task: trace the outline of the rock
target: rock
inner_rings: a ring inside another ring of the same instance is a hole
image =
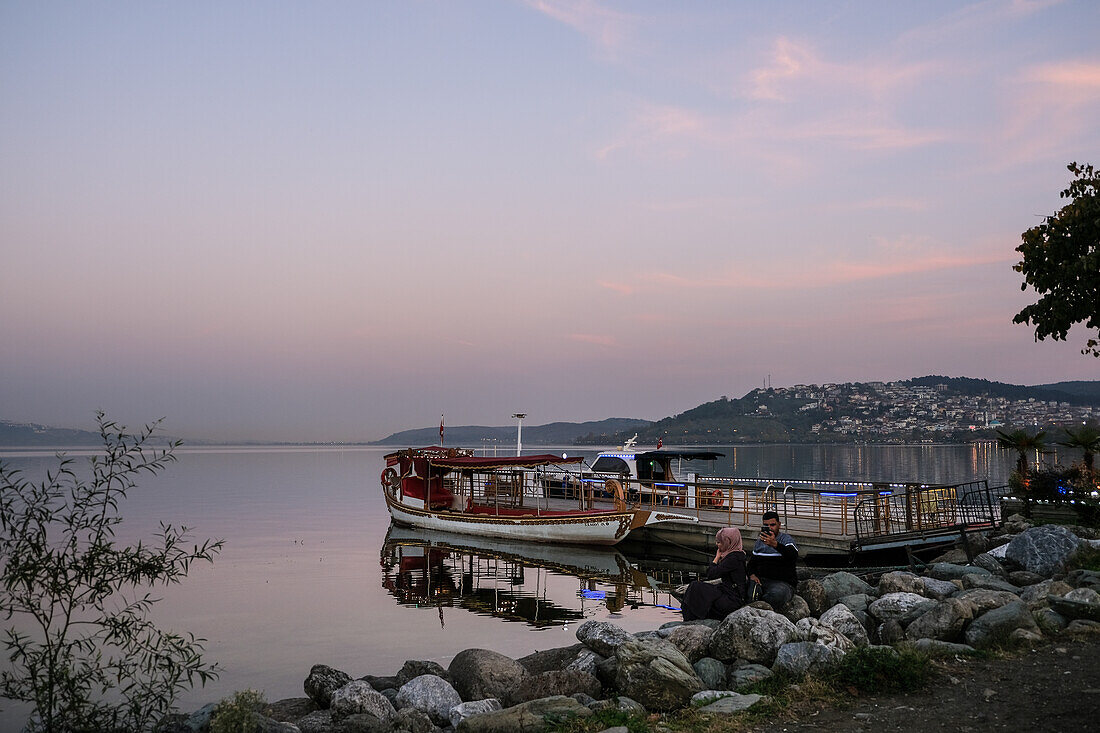
[[[457,728],[460,722],[472,716],[498,711],[504,709],[499,699],[491,698],[488,699],[464,702],[451,708],[449,719],[452,726]]]
[[[1066,528],[1058,525],[1044,525],[1025,530],[1015,537],[1007,546],[1006,559],[1011,560],[1026,570],[1048,577],[1063,569],[1066,563],[1073,555],[1083,541]]]
[[[719,692],[720,696],[716,698],[711,702],[699,708],[698,712],[715,715],[731,715],[746,710],[764,698],[757,694],[741,694],[733,692]],[[698,695],[704,695],[717,691],[706,691]],[[701,701],[708,698],[700,698]]]
[[[1002,528],[1005,532],[1017,534],[1025,531],[1033,526],[1032,522],[1022,515],[1018,513],[1010,516],[1002,521]]]
[[[299,727],[291,723],[278,721],[269,718],[258,713],[253,713],[253,729],[254,733],[301,733]]]
[[[1100,622],[1091,621],[1089,620],[1078,619],[1070,622],[1066,627],[1065,632],[1072,635],[1100,635]]]
[[[580,642],[596,653],[604,657],[613,657],[619,645],[629,640],[634,640],[634,636],[620,627],[609,622],[590,620],[581,625],[577,630],[576,637]]]
[[[1009,636],[1011,642],[1018,643],[1034,644],[1042,641],[1043,637],[1041,632],[1037,627],[1033,629],[1023,628],[1014,629]]]
[[[807,603],[802,597],[796,594],[788,602],[784,607],[782,613],[789,620],[796,623],[801,619],[807,618],[811,616],[811,612]]]
[[[1072,587],[1065,582],[1050,579],[1046,579],[1017,591],[1021,600],[1034,609],[1048,606],[1048,596],[1052,595],[1063,596],[1071,591]]]
[[[1100,592],[1100,572],[1086,569],[1075,569],[1068,574],[1066,578],[1066,582],[1073,587],[1088,587]]]
[[[577,659],[582,652],[592,654],[590,650],[582,644],[578,643],[567,647],[554,648],[535,652],[516,660],[530,673],[535,673],[563,669]]]
[[[1007,576],[1008,581],[1018,588],[1021,588],[1036,584],[1044,580],[1043,576],[1026,570],[1017,570],[1009,573]]]
[[[615,682],[618,672],[618,660],[614,657],[602,658],[596,663],[596,677],[608,688],[614,687]]]
[[[462,702],[460,695],[449,682],[436,675],[424,674],[407,681],[398,691],[396,708],[412,707],[425,713],[436,725],[449,725],[451,708]]]
[[[333,693],[330,707],[335,721],[356,714],[370,714],[382,721],[386,721],[392,718],[396,713],[395,708],[387,698],[371,686],[368,682],[361,680],[352,680]]]
[[[812,616],[816,617],[829,608],[828,597],[825,587],[821,581],[812,578],[799,582],[797,589],[797,595],[801,596],[806,602]]]
[[[945,563],[961,565],[968,562],[968,556],[964,549],[955,547],[933,559],[933,563]]]
[[[577,654],[577,657],[564,668],[567,671],[583,672],[595,676],[597,673],[597,665],[603,658],[586,648]],[[545,670],[549,672],[554,670]]]
[[[907,626],[906,637],[913,640],[922,639],[929,639],[952,642],[958,640],[961,636],[966,624],[974,618],[974,605],[954,597],[939,602]]]
[[[866,582],[854,575],[845,571],[840,571],[826,576],[822,581],[826,594],[826,607],[831,607],[843,597],[855,594],[864,594],[871,595],[874,589]]]
[[[912,645],[915,649],[931,654],[940,655],[971,654],[977,651],[972,647],[968,645],[959,643],[954,643],[935,639],[923,638],[915,641]]]
[[[353,679],[346,673],[328,666],[319,664],[313,666],[303,684],[305,695],[322,708],[330,707],[333,693]]]
[[[527,702],[500,710],[471,716],[459,721],[455,731],[475,733],[533,733],[542,731],[573,718],[586,718],[592,715],[592,711],[572,698],[563,696],[554,696]]]
[[[392,721],[387,725],[388,729],[405,733],[439,733],[442,729],[435,724],[428,714],[421,710],[414,708],[406,708],[398,711]]]
[[[932,606],[935,602],[917,594],[900,592],[886,594],[870,604],[867,611],[880,622],[892,619],[897,620],[904,626],[909,621]]]
[[[712,642],[711,655],[720,660],[725,661],[741,658],[751,662],[771,664],[780,646],[795,637],[797,633],[795,625],[788,619],[774,612],[751,607],[744,607],[728,615],[715,632]]]
[[[856,647],[853,642],[837,630],[829,626],[822,624],[819,620],[811,618],[803,618],[796,625],[800,640],[814,643],[838,649],[846,653]]]
[[[503,699],[508,691],[527,673],[524,667],[516,661],[500,653],[483,649],[467,649],[456,655],[449,665],[448,671],[455,688],[464,702],[492,698]]]
[[[954,582],[927,577],[922,577],[921,580],[924,587],[922,595],[938,600],[948,597],[957,592],[959,588]]]
[[[614,710],[632,715],[642,715],[646,714],[645,708],[639,703],[626,696],[619,696],[615,698],[604,700],[597,700],[587,706],[594,712],[599,712],[603,710]]]
[[[883,574],[880,579],[877,588],[879,596],[895,593],[906,593],[923,595],[925,590],[922,578],[910,572],[900,571],[894,571]]]
[[[679,649],[692,664],[707,655],[714,635],[714,630],[706,626],[700,625],[683,625],[672,630],[666,639]]]
[[[1062,596],[1052,594],[1048,596],[1048,601],[1053,609],[1067,618],[1072,620],[1081,619],[1100,622],[1100,594],[1091,588],[1082,587],[1074,589]]]
[[[618,666],[615,684],[616,689],[627,692],[647,709],[660,712],[670,711],[683,706],[697,692],[703,690],[702,682],[685,656],[672,644],[663,640],[630,640],[620,645],[615,653]]]
[[[410,660],[405,662],[397,674],[395,682],[392,686],[397,688],[401,687],[409,681],[417,677],[424,675],[434,675],[450,682],[446,669],[439,664],[433,661]]]
[[[602,683],[593,675],[586,672],[559,670],[524,676],[508,692],[503,701],[506,705],[511,706],[549,696],[568,696],[577,693],[583,693],[594,698],[599,697],[602,691]]]
[[[812,642],[803,641],[783,644],[778,651],[772,671],[786,673],[796,677],[809,673],[827,670],[839,662],[844,656],[845,652],[838,648]]]
[[[997,591],[985,589],[971,589],[959,593],[954,597],[972,604],[974,608],[974,616],[978,617],[989,611],[1015,601],[1019,601],[1020,597],[1014,593],[1003,591]]]
[[[276,721],[293,722],[308,714],[318,710],[318,705],[311,699],[304,697],[279,700],[269,704],[259,712]]]
[[[325,709],[314,711],[299,719],[295,723],[302,733],[334,733],[336,729],[332,720],[332,714],[331,710]]]
[[[1066,629],[1069,623],[1067,618],[1050,607],[1045,607],[1032,610],[1032,614],[1039,628],[1046,633],[1058,633]]]
[[[380,692],[390,688],[395,689],[399,687],[398,679],[396,675],[392,676],[385,676],[363,675],[360,679],[369,683],[372,687]]]
[[[984,568],[973,566],[950,563],[939,562],[931,565],[927,574],[936,579],[943,580],[949,580],[960,579],[968,574],[977,574],[990,575],[991,573]]]
[[[728,675],[728,684],[730,689],[737,690],[773,675],[773,671],[769,668],[762,665],[750,663],[746,663],[730,669]]]
[[[987,647],[1009,637],[1013,631],[1019,628],[1027,629],[1038,632],[1038,628],[1027,606],[1022,602],[1018,600],[987,612],[974,620],[965,631],[965,638],[967,643],[976,648]]]
[[[838,603],[822,614],[819,620],[821,624],[832,628],[844,635],[857,646],[866,646],[870,641],[865,627],[848,606],[842,603]]]
[[[900,622],[895,619],[889,619],[878,626],[876,633],[877,640],[880,644],[893,646],[905,639],[905,631]]]
[[[982,588],[990,590],[1004,591],[1016,594],[1019,592],[1018,588],[1005,579],[992,575],[969,574],[962,577],[962,584],[964,589]]]
[[[1002,578],[1007,577],[1007,571],[998,559],[994,556],[986,552],[984,552],[974,557],[972,564],[985,569],[995,576]]]
[[[846,606],[854,612],[865,612],[871,602],[875,600],[874,596],[862,593],[840,597],[837,602]],[[831,604],[828,608],[832,608]]]
[[[719,661],[711,657],[703,657],[693,663],[692,667],[700,679],[705,689],[722,690],[728,689],[727,672],[726,665]]]

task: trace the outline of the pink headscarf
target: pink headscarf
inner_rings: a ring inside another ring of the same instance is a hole
[[[727,527],[719,530],[716,535],[717,549],[717,554],[719,559],[723,558],[731,552],[738,551],[743,551],[743,543],[741,535],[738,529],[733,527]]]

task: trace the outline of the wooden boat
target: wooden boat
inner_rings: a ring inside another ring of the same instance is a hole
[[[564,458],[548,454],[508,457],[475,457],[470,450],[436,447],[399,450],[386,456],[387,468],[382,472],[381,483],[388,509],[395,523],[435,530],[531,542],[615,545],[635,529],[663,522],[697,522],[698,518],[659,510],[629,508],[621,491],[611,509],[596,509],[579,500],[575,508],[560,500],[552,505],[539,478],[541,468],[580,463],[581,458]]]

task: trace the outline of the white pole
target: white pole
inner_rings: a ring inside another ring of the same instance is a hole
[[[518,419],[517,432],[517,444],[516,455],[520,456],[522,452],[522,420],[526,417],[526,413],[515,413],[512,417]]]

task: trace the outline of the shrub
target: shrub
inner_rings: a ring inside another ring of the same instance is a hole
[[[32,705],[27,731],[149,731],[171,711],[176,695],[198,681],[203,683],[217,676],[217,667],[202,660],[202,640],[160,630],[146,617],[155,600],[147,590],[153,586],[180,582],[195,559],[211,561],[223,545],[220,540],[187,546],[188,528],[162,524],[153,545],[117,546],[114,529],[123,521],[118,507],[141,473],[156,474],[174,459],[175,442],[160,450],[146,446],[158,423],[133,436],[99,413],[97,418],[105,452],[90,459],[91,482],[77,477],[70,460],[58,455],[59,465],[36,485],[0,461],[0,617],[17,622],[2,631],[9,664],[0,673],[0,696]]]
[[[210,726],[210,733],[251,733],[256,729],[255,715],[266,703],[263,693],[259,691],[249,689],[235,692],[233,698],[222,700],[217,706],[212,714]]]
[[[934,674],[929,655],[910,649],[879,649],[867,647],[860,647],[847,654],[829,675],[833,682],[845,689],[853,689],[861,693],[876,693],[886,691],[910,691],[922,688]]]

